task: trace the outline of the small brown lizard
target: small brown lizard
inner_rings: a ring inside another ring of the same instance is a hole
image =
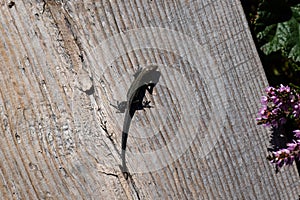
[[[130,87],[127,93],[127,101],[125,101],[118,103],[118,106],[114,106],[121,112],[125,112],[125,116],[123,125],[122,136],[122,165],[121,169],[127,179],[128,175],[128,171],[126,165],[125,153],[128,135],[129,130],[132,119],[136,110],[140,110],[146,107],[150,108],[151,106],[149,105],[150,101],[143,101],[147,90],[151,94],[153,93],[153,89],[158,82],[161,74],[157,71],[158,65],[151,65],[139,70],[135,75],[134,74],[135,78]]]

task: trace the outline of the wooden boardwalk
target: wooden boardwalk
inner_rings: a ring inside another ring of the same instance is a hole
[[[0,135],[0,199],[276,199],[280,200],[299,199],[300,183],[296,165],[285,169],[277,175],[266,159],[269,137],[267,130],[256,125],[255,119],[260,105],[260,97],[268,84],[247,24],[240,2],[236,0],[217,0],[213,1],[197,0],[152,0],[50,1],[23,0],[10,3],[0,2]],[[126,155],[130,174],[127,181],[120,170],[121,136],[124,116],[110,105],[124,100],[136,69],[157,63],[161,77],[152,95],[145,95],[151,102],[152,108],[137,111],[130,127]]]

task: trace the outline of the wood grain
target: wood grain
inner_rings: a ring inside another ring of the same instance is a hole
[[[0,2],[0,51],[1,55],[0,80],[0,122],[1,126],[0,149],[0,196],[4,199],[295,199],[299,198],[300,184],[296,166],[288,167],[278,174],[265,159],[269,145],[269,133],[263,128],[256,125],[255,119],[263,90],[268,84],[251,36],[240,2],[236,0],[224,1],[155,0],[67,1],[29,1],[16,1],[15,5]],[[117,112],[110,104],[126,100],[126,94],[137,68],[157,63],[162,76],[154,91],[153,96],[146,96],[154,108],[138,111],[133,120],[129,133],[127,154],[130,175],[127,181],[119,170],[122,126],[124,115]]]

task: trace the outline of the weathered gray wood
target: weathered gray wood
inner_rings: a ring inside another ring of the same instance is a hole
[[[1,123],[0,152],[0,196],[4,199],[198,199],[297,199],[300,191],[299,177],[295,166],[287,168],[277,175],[266,159],[269,135],[266,130],[256,125],[255,119],[259,104],[259,99],[267,82],[247,25],[240,2],[236,0],[224,1],[137,0],[87,1],[29,1],[19,1],[10,9],[7,3],[0,3],[0,46],[1,56],[0,79],[0,119]],[[157,62],[162,75],[152,97],[147,95],[152,102],[153,108],[138,112],[134,117],[129,134],[128,145],[128,163],[131,177],[126,181],[119,169],[122,125],[124,115],[120,114],[109,104],[124,100],[136,69]]]

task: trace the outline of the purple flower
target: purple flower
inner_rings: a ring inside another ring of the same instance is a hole
[[[263,106],[267,106],[268,102],[268,97],[264,96],[262,96],[261,99],[261,103]]]
[[[266,96],[261,96],[261,107],[258,114],[260,116],[256,118],[257,124],[261,125],[261,124],[267,127],[277,128],[286,124],[289,123],[289,126],[293,125],[295,129],[293,132],[295,136],[293,141],[286,144],[286,148],[276,151],[272,152],[272,155],[267,157],[271,162],[275,164],[277,169],[285,165],[290,165],[296,160],[300,160],[300,98],[300,94],[297,93],[295,89],[285,86],[281,84],[278,88],[271,87],[267,87],[265,91],[266,91]],[[284,133],[287,137],[290,133]]]
[[[295,118],[299,118],[300,114],[300,102],[296,102],[294,105],[293,110],[293,115]]]
[[[281,84],[279,89],[277,90],[280,92],[285,92],[289,93],[290,91],[290,87],[288,86],[284,86]]]
[[[265,106],[263,105],[259,111],[259,113],[262,117],[266,115],[267,111],[267,106]]]
[[[292,151],[294,151],[298,145],[294,140],[294,143],[288,143],[287,146],[288,146],[287,150]]]
[[[276,104],[280,103],[280,99],[276,96],[270,96],[270,98],[274,104]]]
[[[270,112],[274,115],[276,115],[280,113],[281,111],[281,109],[277,107],[278,108],[275,108]]]
[[[300,130],[295,130],[292,132],[294,132],[296,137],[300,139]]]
[[[280,168],[284,166],[285,165],[290,165],[293,163],[295,159],[300,159],[300,140],[298,141],[293,141],[293,143],[288,143],[287,146],[289,146],[285,149],[282,149],[278,151],[272,153],[272,156],[268,156],[268,159],[273,163],[275,163],[277,168]]]
[[[267,87],[265,91],[266,91],[268,95],[270,94],[274,94],[275,88],[270,86],[271,87]]]

